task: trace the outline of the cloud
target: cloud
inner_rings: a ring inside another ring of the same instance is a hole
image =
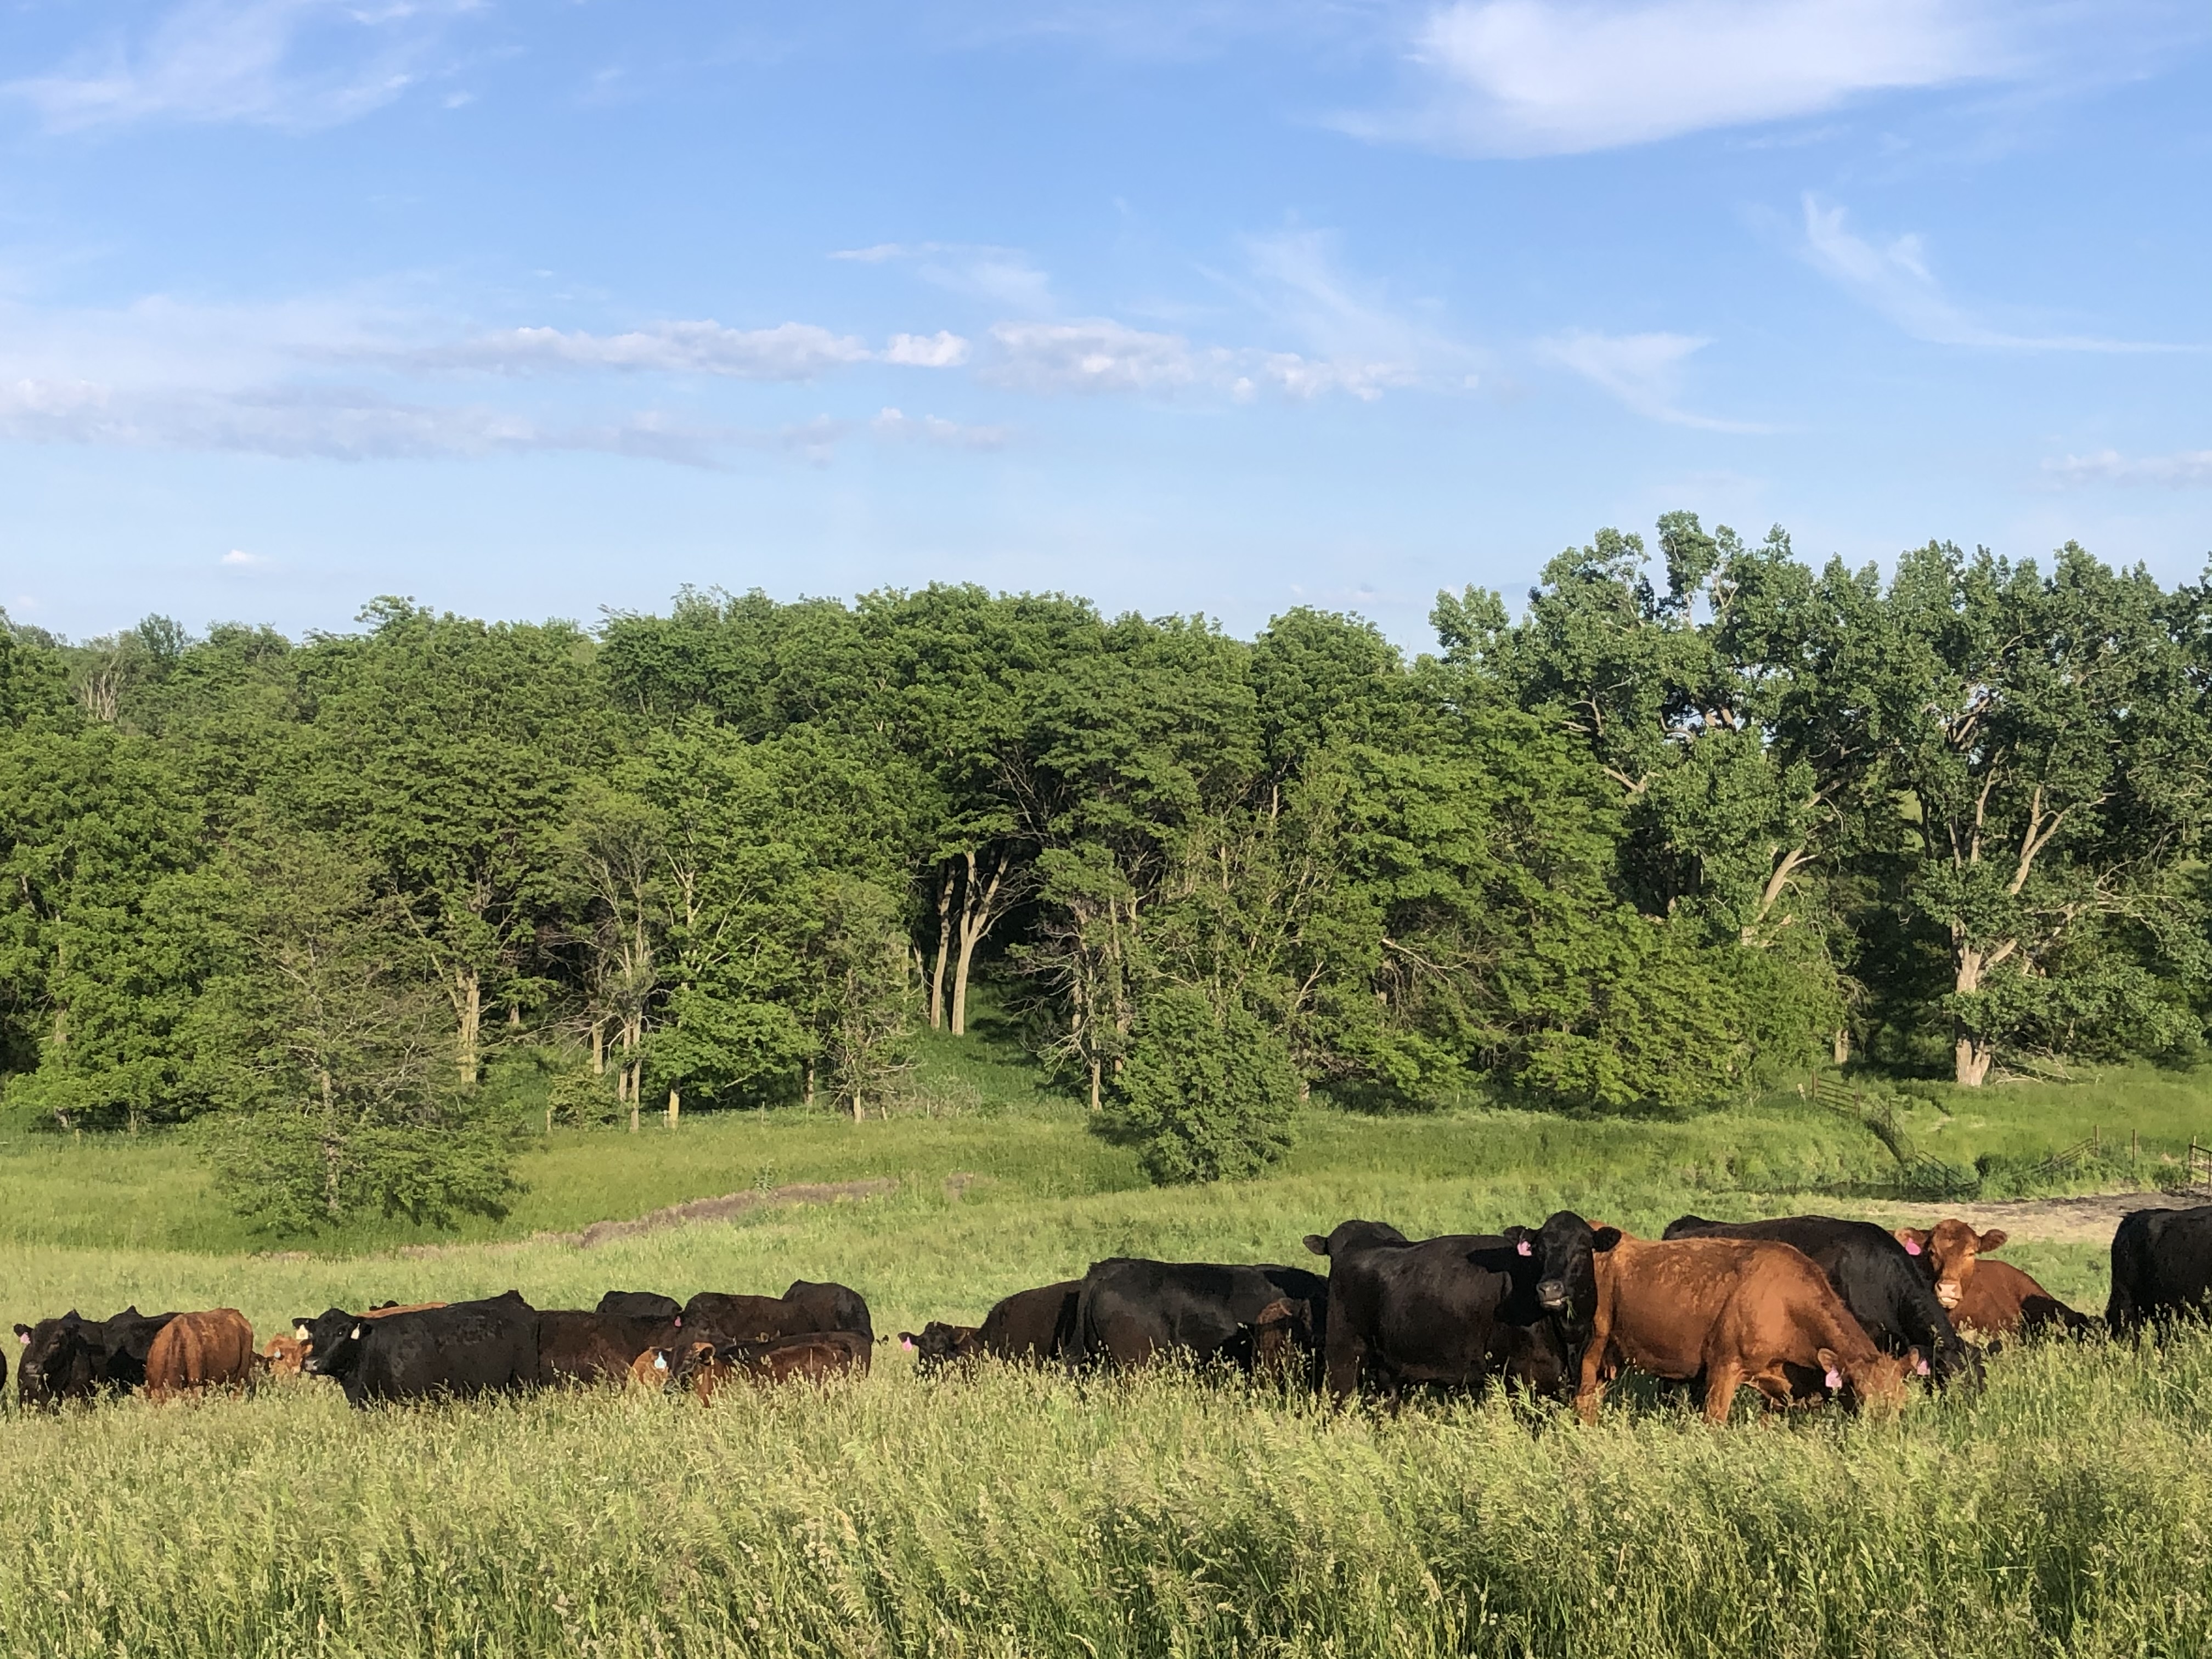
[[[1521,155],[1576,153],[1645,143],[1695,131],[1816,114],[1878,90],[1939,86],[2012,73],[2021,57],[2002,9],[1991,0],[1456,0],[1430,9],[1413,34],[1414,58],[1437,84],[1428,102],[1411,113],[1345,118],[1341,125],[1370,137],[1409,138],[1481,154]]]
[[[1804,254],[1817,270],[1911,336],[1933,343],[2027,350],[2125,353],[2185,351],[2192,348],[2082,336],[2018,333],[1990,326],[1948,298],[1929,266],[1925,245],[1917,234],[1904,234],[1877,245],[1847,229],[1844,210],[1808,194],[1803,198]]]
[[[1615,336],[1584,331],[1573,331],[1538,343],[1538,350],[1607,392],[1629,410],[1654,420],[1707,430],[1757,434],[1765,428],[1703,416],[1683,410],[1677,402],[1684,363],[1711,342],[1707,339],[1666,331]]]
[[[2109,449],[2084,456],[2070,456],[2045,463],[2045,471],[2065,483],[2077,485],[2100,483],[2162,486],[2178,488],[2212,486],[2212,449],[2130,459]]]
[[[963,425],[933,415],[910,418],[896,407],[885,407],[868,423],[872,431],[880,436],[900,440],[914,440],[969,449],[995,449],[1004,447],[1010,435],[1005,427]]]
[[[956,367],[966,362],[969,354],[969,342],[945,330],[933,335],[921,336],[903,333],[893,335],[881,356],[884,362],[905,366],[936,368]]]
[[[265,562],[258,556],[241,550],[234,549],[222,556],[219,562],[222,566],[240,568],[258,565]]]
[[[388,0],[381,4],[335,0],[183,0],[140,38],[118,35],[46,73],[9,81],[0,90],[31,105],[52,130],[67,131],[157,119],[207,123],[237,122],[313,129],[349,121],[392,100],[420,81],[444,28],[453,17],[475,9],[471,0]]]
[[[1195,346],[1182,335],[1140,330],[1109,319],[1066,323],[1001,322],[989,331],[994,352],[981,373],[994,384],[1026,392],[1170,395],[1187,390],[1212,392],[1243,400],[1267,390],[1297,401],[1341,392],[1368,401],[1380,396],[1383,386],[1401,383],[1374,366],[1334,363],[1290,352]]]
[[[1047,315],[1056,309],[1048,275],[1035,266],[1022,251],[999,246],[927,241],[917,243],[886,243],[831,252],[830,258],[868,264],[912,263],[924,280],[948,291],[1030,315]]]
[[[1326,368],[1328,387],[1371,398],[1385,388],[1442,384],[1462,390],[1474,384],[1478,354],[1437,326],[1390,300],[1379,285],[1357,278],[1343,268],[1335,233],[1303,228],[1246,240],[1253,280],[1240,288],[1249,305],[1303,343],[1316,367]]]
[[[668,322],[620,334],[602,335],[542,327],[519,327],[459,344],[408,354],[422,367],[471,368],[504,374],[524,374],[550,369],[600,368],[645,372],[702,373],[738,379],[786,381],[811,380],[831,368],[869,360],[873,355],[858,337],[839,335],[814,325],[788,322],[768,328],[739,331],[706,320]]]

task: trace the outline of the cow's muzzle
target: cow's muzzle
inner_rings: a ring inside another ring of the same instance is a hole
[[[1946,1310],[1955,1309],[1962,1298],[1962,1286],[1955,1281],[1939,1280],[1935,1287],[1937,1298]]]
[[[1540,1305],[1551,1311],[1562,1311],[1567,1309],[1571,1300],[1569,1286],[1565,1281],[1557,1279],[1540,1280],[1536,1288],[1536,1296]]]

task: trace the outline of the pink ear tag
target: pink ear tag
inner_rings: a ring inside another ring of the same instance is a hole
[[[901,1345],[903,1349],[910,1352],[915,1350],[915,1345],[910,1340],[902,1336],[901,1340]]]
[[[1925,1377],[1932,1373],[1929,1361],[1924,1358],[1916,1356],[1915,1365],[1916,1374]]]
[[[1917,1256],[1921,1254],[1921,1246],[1917,1242],[1908,1239],[1902,1242],[1908,1255]]]
[[[1533,1255],[1532,1247],[1525,1238],[1517,1242],[1516,1247],[1517,1254],[1522,1256],[1529,1256]]]
[[[1843,1385],[1843,1377],[1838,1370],[1832,1367],[1826,1370],[1824,1380],[1827,1388],[1832,1390],[1839,1391]]]

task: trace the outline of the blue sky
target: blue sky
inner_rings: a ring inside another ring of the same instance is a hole
[[[1559,547],[1685,506],[1753,535],[1781,521],[1806,555],[1880,560],[1933,536],[2034,556],[2068,538],[2180,580],[2212,551],[2212,38],[2204,7],[2124,0],[1223,0],[752,5],[621,0],[11,0],[0,22],[0,601],[17,620],[85,637],[148,613],[339,629],[380,592],[483,615],[538,617],[659,606],[684,582],[796,596],[945,580],[1087,593],[1111,610],[1206,611],[1242,633],[1300,602],[1359,610],[1416,646],[1435,590],[1473,581],[1519,593]]]

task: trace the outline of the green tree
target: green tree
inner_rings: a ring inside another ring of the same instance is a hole
[[[500,1215],[514,1185],[507,1137],[471,1103],[452,1073],[443,990],[426,971],[398,900],[376,894],[371,870],[322,842],[289,834],[268,846],[241,851],[230,866],[228,967],[213,977],[191,1020],[204,1088],[221,1110],[207,1133],[214,1167],[236,1208],[279,1231],[316,1231],[370,1212],[444,1225],[462,1212]]]
[[[1181,1182],[1250,1177],[1288,1150],[1297,1081],[1282,1042],[1250,1013],[1234,1006],[1218,1012],[1195,989],[1166,985],[1147,995],[1134,1027],[1127,1061],[1115,1083],[1108,1121],[1139,1145],[1146,1170],[1157,1182]]]

